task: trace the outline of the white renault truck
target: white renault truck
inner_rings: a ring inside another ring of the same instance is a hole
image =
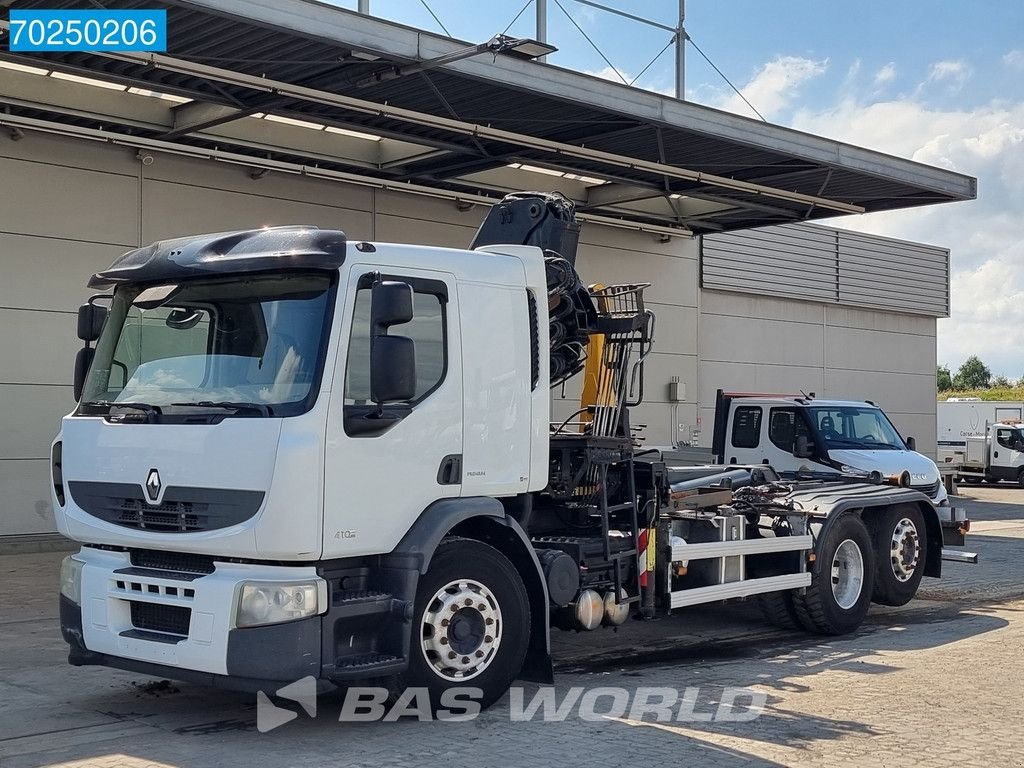
[[[883,410],[873,402],[818,399],[813,393],[792,395],[725,392],[718,390],[712,450],[718,462],[725,464],[768,464],[785,477],[803,477],[841,474],[867,476],[874,472],[884,476],[909,472],[910,487],[927,495],[940,507],[950,503],[936,463],[916,450],[914,437],[902,437]]]
[[[643,451],[628,416],[642,398],[643,361],[654,341],[654,315],[644,306],[642,284],[585,289],[573,270],[577,229],[571,203],[555,195],[514,196],[492,209],[470,250],[349,241],[342,232],[297,226],[179,238],[131,251],[89,281],[99,291],[79,312],[76,403],[52,445],[53,502],[60,531],[83,546],[63,562],[60,592],[61,627],[74,665],[103,665],[217,686],[270,691],[311,675],[325,688],[370,679],[427,689],[436,707],[451,690],[470,687],[487,707],[517,678],[551,681],[550,628],[586,632],[724,599],[761,596],[773,620],[830,635],[859,627],[872,601],[898,606],[913,597],[923,575],[939,576],[948,544],[962,544],[967,523],[907,483],[907,474],[786,482],[767,464],[672,469]],[[580,411],[568,421],[550,423],[549,387],[575,375],[585,377]]]

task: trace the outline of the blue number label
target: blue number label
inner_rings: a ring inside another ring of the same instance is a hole
[[[22,10],[10,9],[9,51],[18,52],[101,51],[138,51],[163,52],[167,50],[166,10]]]

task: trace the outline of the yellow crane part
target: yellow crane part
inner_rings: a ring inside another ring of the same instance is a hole
[[[604,358],[605,344],[605,334],[594,333],[589,336],[580,403],[582,411],[580,418],[580,431],[582,432],[593,420],[596,409],[600,406],[606,407],[615,405],[615,397],[612,377],[608,376],[607,366]],[[606,287],[600,283],[587,287],[591,293],[602,290]],[[600,305],[598,311],[604,310]]]

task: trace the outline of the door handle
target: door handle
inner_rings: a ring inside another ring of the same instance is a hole
[[[437,476],[437,483],[443,485],[457,485],[461,483],[462,454],[453,454],[445,457],[441,462]]]

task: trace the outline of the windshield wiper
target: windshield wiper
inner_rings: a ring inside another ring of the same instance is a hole
[[[273,412],[271,407],[265,404],[248,402],[218,401],[205,400],[205,401],[174,403],[170,404],[175,407],[188,407],[211,408],[230,409],[236,412],[243,411],[247,411],[259,413],[262,417],[271,417]]]
[[[111,401],[107,400],[100,400],[98,401],[88,401],[82,404],[87,407],[103,407],[109,410],[116,408],[132,409],[142,411],[146,416],[147,422],[155,422],[162,412],[159,406],[144,403]]]

